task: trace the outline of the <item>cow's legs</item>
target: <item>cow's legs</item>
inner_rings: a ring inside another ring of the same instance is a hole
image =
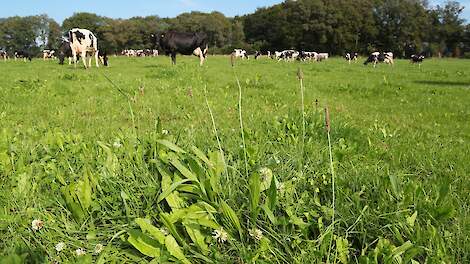
[[[77,54],[76,50],[72,49],[72,60],[74,64],[75,69],[77,65]]]
[[[175,65],[176,65],[176,52],[172,52],[171,55],[172,64]]]
[[[193,53],[200,58],[200,66],[202,66],[204,62],[204,54],[200,47],[196,48],[198,49],[195,49]]]
[[[85,67],[86,70],[87,68],[87,61],[86,63],[87,58],[87,54],[86,50],[85,50],[81,52],[81,57],[83,61],[83,63]]]
[[[99,51],[97,50],[96,49],[94,54],[95,56],[96,67],[99,68],[99,62],[98,64],[99,56]],[[91,62],[90,63],[91,65]]]

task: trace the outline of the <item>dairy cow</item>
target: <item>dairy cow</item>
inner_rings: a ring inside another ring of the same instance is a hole
[[[159,46],[162,51],[171,56],[172,64],[176,64],[176,54],[179,53],[185,55],[190,55],[192,54],[200,58],[200,66],[202,66],[207,56],[208,48],[207,39],[207,35],[204,33],[197,33],[183,32],[170,31],[166,32],[151,35],[154,46]]]
[[[96,67],[99,67],[98,60],[98,45],[96,36],[89,30],[85,29],[74,28],[68,32],[69,41],[72,53],[72,58],[76,68],[77,62],[77,55],[80,54],[84,64],[85,68],[91,67],[91,63],[92,59],[91,57],[95,57]],[[91,55],[88,66],[86,60],[89,53]]]

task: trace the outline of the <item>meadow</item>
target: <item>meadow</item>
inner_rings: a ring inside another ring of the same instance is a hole
[[[0,263],[379,263],[470,263],[470,60],[428,59],[420,67],[399,59],[394,66],[365,67],[361,62],[350,64],[336,57],[322,63],[278,62],[269,59],[237,60],[233,69],[228,56],[210,56],[202,68],[195,57],[177,57],[178,65],[172,67],[169,57],[155,58],[110,57],[110,67],[88,70],[37,59],[30,63],[0,60]],[[331,157],[325,120],[325,107],[329,112]],[[303,94],[298,76],[299,68],[302,73]]]

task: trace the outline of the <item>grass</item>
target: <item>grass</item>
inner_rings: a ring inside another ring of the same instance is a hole
[[[285,63],[264,59],[235,62],[239,87],[228,57],[214,56],[201,68],[192,57],[178,57],[178,66],[171,66],[169,58],[110,58],[110,68],[85,70],[59,65],[54,61],[0,62],[0,245],[0,263],[48,263],[56,260],[65,263],[139,263],[153,260],[201,263],[318,263],[327,261],[341,263],[469,263],[470,257],[469,227],[470,143],[470,60],[428,60],[419,68],[399,59],[394,67],[379,65],[376,69],[335,59],[320,63]],[[335,208],[333,212],[332,172],[323,109],[325,105],[329,107],[335,187]],[[226,232],[228,239],[224,244],[212,237],[214,229]],[[33,231],[30,224],[35,219],[44,220],[44,229]],[[299,67],[303,73],[303,96],[297,75]],[[92,253],[96,243],[106,246],[101,253]],[[76,248],[86,249],[86,256],[75,257]],[[262,237],[250,236],[249,229],[262,231]],[[58,253],[54,247],[61,241],[67,246]],[[334,218],[334,233],[329,232]]]

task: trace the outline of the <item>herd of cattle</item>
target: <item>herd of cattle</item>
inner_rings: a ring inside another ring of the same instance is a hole
[[[203,65],[208,53],[207,35],[204,33],[188,33],[169,31],[170,32],[151,34],[151,40],[153,44],[152,49],[147,49],[137,50],[127,49],[121,52],[122,56],[135,57],[158,56],[160,50],[171,57],[173,64],[176,64],[176,54],[190,55],[192,54],[200,58],[200,65]],[[59,65],[64,63],[65,58],[67,57],[70,65],[73,61],[75,68],[80,57],[85,68],[91,67],[92,59],[94,56],[96,67],[99,67],[99,62],[108,67],[108,57],[106,52],[98,49],[98,39],[92,32],[86,29],[73,28],[68,33],[68,34],[60,39],[59,48],[56,50],[43,50],[43,60],[59,58]],[[263,56],[280,61],[310,61],[319,62],[329,59],[329,53],[320,53],[308,51],[285,50],[272,52],[268,51],[264,54],[260,51],[256,51],[253,56],[255,60]],[[373,64],[375,68],[379,62],[394,65],[394,54],[391,52],[372,52],[363,65]],[[13,56],[16,61],[19,58],[31,61],[32,57],[31,53],[26,50],[19,50],[14,52]],[[245,49],[235,49],[230,56],[234,58],[249,59],[250,57]],[[358,52],[348,52],[343,56],[349,63],[358,61]],[[416,63],[421,64],[425,58],[423,54],[417,54],[410,57],[411,63]],[[0,49],[0,59],[9,60],[9,54],[5,51]]]

